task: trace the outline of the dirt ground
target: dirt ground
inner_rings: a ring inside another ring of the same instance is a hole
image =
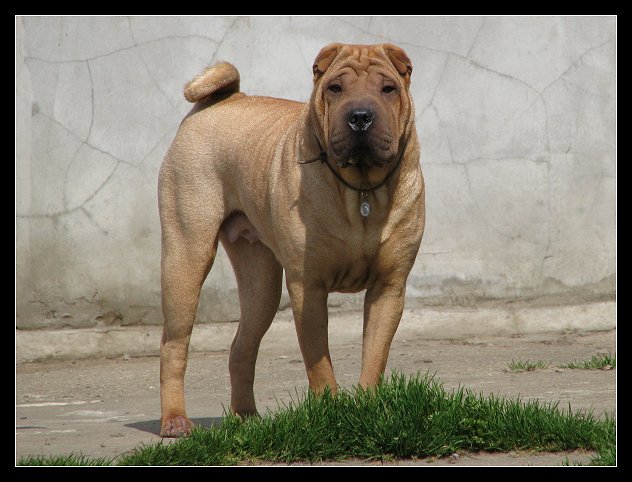
[[[74,452],[93,457],[116,457],[141,444],[159,442],[159,360],[158,356],[126,357],[23,363],[16,365],[16,460],[27,455],[60,455]],[[590,357],[598,353],[616,353],[616,334],[614,330],[585,332],[575,330],[507,336],[473,336],[444,339],[430,338],[409,329],[395,339],[392,346],[387,372],[394,369],[407,374],[430,371],[449,389],[460,385],[479,392],[557,402],[561,408],[593,410],[596,415],[616,411],[616,370],[571,370],[556,368],[561,364]],[[285,335],[264,338],[259,357],[255,390],[259,411],[263,413],[307,388],[306,377],[296,337],[292,330],[284,330]],[[186,397],[189,416],[197,423],[207,427],[218,422],[229,402],[228,345],[225,350],[191,354],[187,371]],[[512,453],[503,454],[460,453],[451,458],[397,461],[394,465],[561,465],[568,455],[569,460],[587,463],[592,455],[583,452],[546,454]],[[350,337],[331,337],[331,352],[339,384],[347,387],[357,383],[360,369],[361,337],[356,335]],[[508,370],[510,360],[547,360],[551,365],[548,369],[517,373]],[[354,315],[334,317],[330,322],[342,327]],[[345,464],[368,464],[362,461],[350,461]]]

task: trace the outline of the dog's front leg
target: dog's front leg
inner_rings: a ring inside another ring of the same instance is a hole
[[[314,392],[320,394],[328,387],[335,393],[337,386],[328,346],[328,317],[327,302],[328,292],[322,287],[308,286],[303,281],[293,282],[288,281],[288,291],[290,295],[297,334],[308,377],[310,389]]]
[[[364,306],[363,342],[362,351],[362,366],[360,380],[360,385],[364,387],[376,386],[386,367],[391,343],[400,321],[403,312],[405,292],[405,281],[388,284],[377,284],[366,291]]]

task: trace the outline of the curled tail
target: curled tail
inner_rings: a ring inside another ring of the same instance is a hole
[[[185,85],[183,93],[187,101],[194,103],[216,93],[230,93],[239,92],[240,75],[237,69],[231,64],[227,62],[221,62],[208,68],[201,74],[196,77]]]

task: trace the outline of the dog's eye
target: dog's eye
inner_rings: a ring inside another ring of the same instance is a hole
[[[338,93],[341,92],[342,88],[341,87],[339,84],[331,84],[330,86],[329,84],[328,90],[329,90],[334,93]]]
[[[393,86],[391,85],[387,85],[383,87],[382,90],[383,93],[389,93],[394,91],[397,89]]]

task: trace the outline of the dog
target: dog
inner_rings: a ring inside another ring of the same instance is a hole
[[[240,416],[257,415],[253,386],[259,344],[278,310],[284,270],[298,338],[311,390],[318,394],[337,387],[328,346],[328,318],[327,293],[365,291],[361,373],[358,381],[362,387],[376,386],[385,369],[391,343],[402,315],[407,281],[421,242],[425,219],[425,193],[410,85],[413,66],[405,51],[394,45],[351,45],[335,43],[322,48],[313,65],[314,88],[309,103],[243,94],[239,89],[240,75],[234,66],[226,62],[212,66],[185,86],[184,97],[195,105],[184,118],[160,168],[158,192],[161,227],[161,281],[164,324],[160,355],[161,437],[176,437],[189,434],[193,426],[185,412],[184,381],[189,343],[202,286],[221,242],[230,260],[237,279],[241,317],[230,352],[231,411]]]

